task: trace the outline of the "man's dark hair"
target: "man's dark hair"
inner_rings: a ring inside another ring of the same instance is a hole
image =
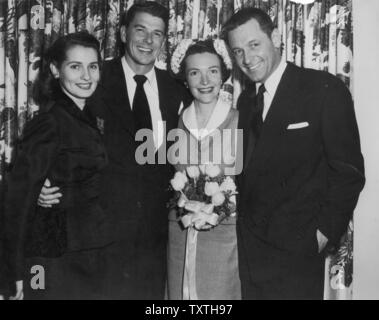
[[[233,30],[244,24],[250,20],[255,19],[258,23],[263,32],[267,34],[268,37],[271,37],[272,31],[274,30],[275,26],[268,14],[260,9],[251,7],[247,7],[238,11],[233,15],[231,17],[224,25],[222,31],[222,36],[225,41],[229,44],[228,37],[228,33]]]
[[[133,4],[128,11],[123,13],[121,19],[120,23],[120,27],[124,26],[128,27],[130,23],[134,18],[137,13],[142,12],[147,13],[155,17],[161,18],[165,25],[165,33],[167,33],[169,18],[169,12],[167,8],[156,2],[152,1],[145,1],[145,2]]]

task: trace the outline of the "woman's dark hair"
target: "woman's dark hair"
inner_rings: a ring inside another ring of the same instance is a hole
[[[50,64],[52,63],[59,69],[66,58],[66,55],[69,49],[76,46],[81,46],[87,48],[92,48],[97,51],[99,65],[100,69],[102,60],[100,50],[100,45],[97,39],[86,31],[82,31],[80,32],[72,33],[59,38],[49,47],[44,56],[42,66],[37,79],[33,87],[33,99],[41,108],[60,90],[59,79],[55,79],[52,74],[50,68]]]
[[[209,53],[214,54],[218,57],[220,62],[222,79],[223,83],[229,78],[230,74],[230,70],[228,70],[224,62],[222,57],[218,54],[214,47],[212,38],[211,39],[203,40],[198,41],[190,46],[187,50],[185,55],[181,62],[180,66],[180,70],[178,74],[175,74],[171,71],[174,77],[183,81],[186,81],[186,75],[185,70],[187,57],[191,55],[203,53]]]

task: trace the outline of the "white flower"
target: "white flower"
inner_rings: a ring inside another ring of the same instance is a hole
[[[236,189],[236,186],[232,178],[228,176],[224,180],[221,184],[220,186],[220,190],[226,192],[230,192],[235,193]]]
[[[204,203],[199,201],[190,200],[186,202],[184,208],[189,211],[194,213],[199,212],[204,205]]]
[[[219,166],[218,165],[208,164],[207,164],[205,168],[205,172],[209,177],[213,178],[217,176],[221,173],[221,170]]]
[[[199,177],[200,173],[199,167],[195,166],[189,166],[186,168],[188,176],[191,178],[195,178]]]
[[[180,71],[180,66],[183,59],[188,49],[193,43],[192,39],[183,39],[177,46],[172,55],[170,66],[171,66],[171,69],[174,74],[178,74]]]
[[[203,174],[205,174],[205,171],[206,165],[202,164],[203,165],[199,165],[200,172]]]
[[[221,88],[219,94],[219,99],[223,102],[227,104],[232,105],[233,103],[233,95],[232,93],[228,91],[223,88]]]
[[[229,52],[223,39],[215,39],[213,42],[214,47],[216,51],[222,58],[228,70],[232,70],[232,61],[230,57]]]
[[[179,191],[181,191],[184,187],[188,180],[187,176],[183,173],[178,171],[179,172],[176,172],[174,177],[170,182],[174,190]]]
[[[215,194],[212,197],[212,204],[215,206],[219,206],[223,204],[225,200],[225,197],[223,193],[219,192]]]
[[[202,206],[201,212],[202,212],[208,215],[211,215],[212,214],[214,209],[214,205],[212,204],[206,204]]]
[[[185,195],[181,194],[181,195],[178,201],[178,207],[182,208],[183,207],[184,207],[188,200]]]
[[[204,187],[204,191],[207,196],[212,196],[217,193],[221,191],[219,191],[219,186],[217,182],[206,182]]]

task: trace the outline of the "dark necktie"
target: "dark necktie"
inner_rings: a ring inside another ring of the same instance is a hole
[[[255,98],[255,105],[253,117],[252,122],[252,130],[257,140],[260,136],[263,124],[263,119],[264,99],[264,93],[266,90],[264,84],[261,84],[259,88],[257,94]]]
[[[136,132],[140,129],[152,129],[152,121],[148,102],[143,86],[146,80],[147,80],[146,76],[142,75],[134,75],[134,79],[137,85],[135,93],[132,107],[134,119],[135,126]]]

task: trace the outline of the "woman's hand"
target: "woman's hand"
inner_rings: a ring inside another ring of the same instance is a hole
[[[39,206],[46,208],[50,208],[55,204],[59,204],[60,202],[59,197],[60,199],[63,195],[57,191],[59,191],[59,187],[51,187],[51,182],[47,179],[46,179],[43,187],[42,188],[37,202]]]
[[[17,281],[16,282],[16,292],[15,296],[12,296],[8,299],[11,300],[22,300],[24,299],[23,288],[23,281],[21,280]]]

